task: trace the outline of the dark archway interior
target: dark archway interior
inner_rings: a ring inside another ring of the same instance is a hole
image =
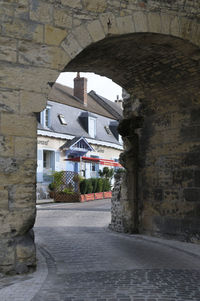
[[[65,71],[77,71],[94,72],[111,78],[117,83],[128,90],[134,90],[136,89],[151,92],[152,97],[159,97],[167,92],[174,95],[180,87],[179,95],[184,85],[184,95],[188,88],[189,95],[192,87],[194,93],[199,94],[199,73],[200,49],[184,40],[165,35],[145,33],[146,34],[134,34],[107,38],[90,46],[84,50],[73,60],[67,65]]]
[[[133,168],[129,168],[129,182],[137,185],[138,193],[129,191],[132,199],[137,198],[137,208],[133,206],[133,211],[137,210],[139,220],[138,227],[140,232],[154,234],[173,235],[182,239],[199,240],[200,236],[200,91],[199,87],[200,77],[200,49],[187,41],[170,36],[157,34],[143,33],[112,37],[107,38],[88,47],[66,66],[65,71],[77,71],[94,72],[109,77],[128,91],[132,97],[125,104],[125,118],[131,120],[135,114],[142,116],[144,121],[141,129],[136,130],[137,125],[127,126],[123,132],[131,137],[131,130],[133,138],[129,143],[126,156],[133,166],[137,165],[137,176]],[[137,151],[135,147],[136,142],[134,136],[137,132],[139,139],[139,145]]]

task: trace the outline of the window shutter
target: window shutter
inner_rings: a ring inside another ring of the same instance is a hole
[[[60,153],[61,152],[57,151],[55,153],[55,171],[60,171]]]
[[[43,182],[43,149],[38,149],[37,154],[37,182]]]

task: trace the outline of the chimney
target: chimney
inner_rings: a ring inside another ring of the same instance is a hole
[[[86,107],[87,105],[87,78],[81,77],[80,76],[80,72],[77,72],[77,75],[75,79],[74,77],[74,96],[78,98]]]
[[[116,98],[115,102],[123,111],[123,100],[119,99],[119,95],[117,95],[117,100]]]

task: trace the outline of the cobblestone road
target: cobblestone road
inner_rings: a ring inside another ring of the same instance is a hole
[[[46,275],[44,265],[40,276],[40,285],[34,283],[34,278],[31,286],[35,296],[28,294],[18,297],[20,291],[11,299],[6,299],[6,294],[2,295],[5,301],[15,300],[26,301],[112,301],[120,300],[125,301],[200,301],[200,246],[173,241],[115,233],[107,229],[110,221],[110,201],[96,201],[80,204],[47,204],[38,206],[37,221],[35,227],[36,239],[39,253],[46,262]]]

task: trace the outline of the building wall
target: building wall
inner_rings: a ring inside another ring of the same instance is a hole
[[[50,169],[48,173],[50,176],[54,170],[58,171],[65,170],[72,171],[76,171],[75,162],[65,161],[67,156],[65,151],[60,151],[60,147],[67,141],[63,139],[42,136],[38,136],[37,141],[38,151],[37,149],[38,154],[37,161],[37,198],[48,198],[48,184],[52,181],[52,177],[47,175],[43,166],[43,151],[51,151],[55,159],[55,170],[54,168],[51,173]],[[107,147],[102,145],[90,144],[95,151],[90,151],[85,155],[88,157],[98,157],[98,158],[111,160],[118,159],[121,152],[122,151],[111,147]],[[91,163],[82,163],[82,166],[85,170],[85,176],[86,178],[98,176],[98,171],[103,169],[104,165],[98,164],[98,168],[96,165],[96,171],[92,173],[91,167]],[[77,172],[80,172],[80,164],[76,162],[77,168]],[[110,165],[109,168],[113,168]]]

